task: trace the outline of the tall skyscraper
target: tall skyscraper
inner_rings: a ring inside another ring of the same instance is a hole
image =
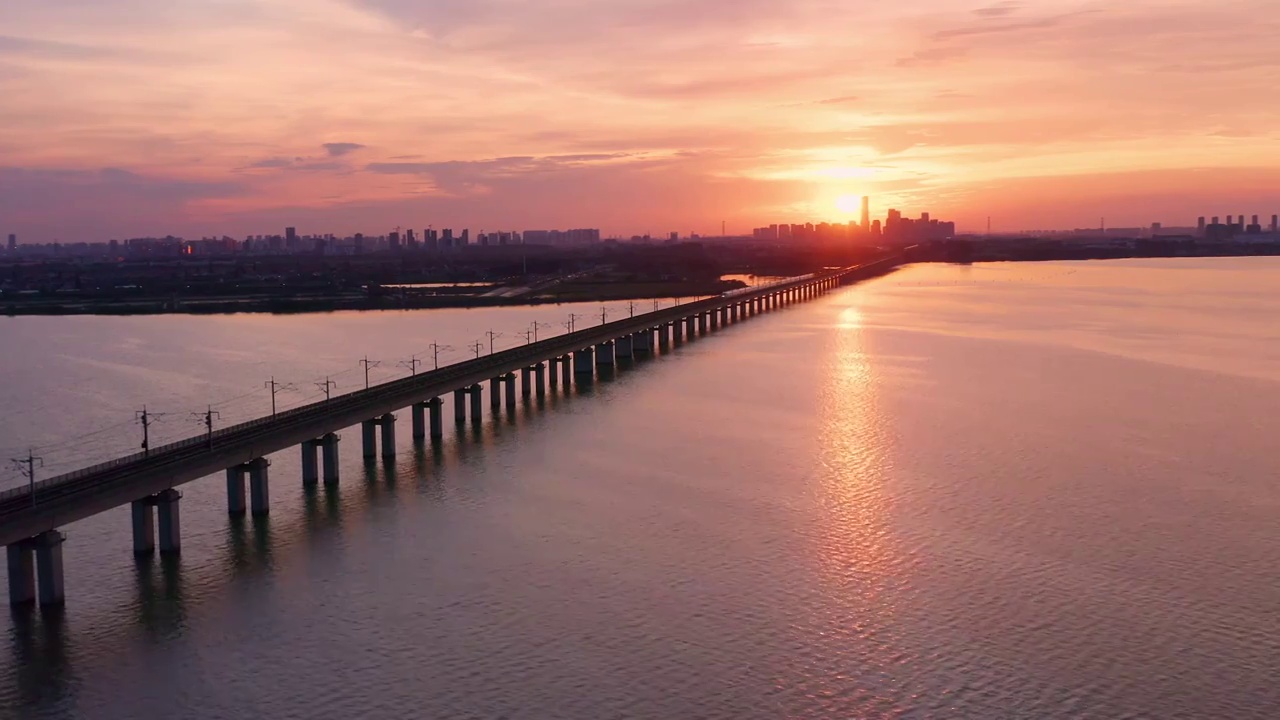
[[[861,203],[861,225],[864,231],[870,231],[870,207],[869,196],[863,195]]]
[[[1280,231],[1280,215],[1273,215],[1271,221],[1270,227],[1270,231],[1273,233]],[[11,238],[14,236],[10,236]]]
[[[1198,218],[1197,228],[1199,233],[1202,234],[1205,232],[1206,224],[1206,217],[1202,216]]]
[[[8,243],[7,245],[9,252],[16,252],[16,248],[17,244],[16,234],[8,234]]]

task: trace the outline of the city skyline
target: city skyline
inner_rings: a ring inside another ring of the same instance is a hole
[[[1127,3],[1124,8],[1061,0],[1033,4],[928,0],[909,10],[874,3],[764,2],[618,0],[607,5],[574,0],[539,6],[487,0],[423,4],[397,0],[233,0],[215,5],[150,0],[106,0],[75,8],[26,3],[4,9],[0,70],[0,231],[39,242],[155,235],[250,234],[284,226],[319,227],[341,235],[394,224],[388,218],[429,218],[437,227],[474,225],[477,217],[501,227],[598,226],[605,235],[717,233],[723,221],[740,235],[768,223],[858,220],[858,198],[871,194],[879,207],[926,207],[957,222],[959,232],[1016,231],[1088,227],[1100,216],[1119,226],[1194,225],[1199,207],[1271,214],[1280,172],[1260,159],[1280,156],[1280,136],[1270,121],[1280,109],[1270,88],[1276,27],[1268,2],[1245,0],[1214,8],[1195,3]]]

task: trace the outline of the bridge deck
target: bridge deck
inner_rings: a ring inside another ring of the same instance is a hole
[[[135,454],[38,482],[33,490],[25,486],[0,493],[0,544],[7,544],[250,461],[354,424],[567,354],[694,315],[828,279],[871,277],[893,268],[900,261],[895,257],[867,264],[798,278],[769,286],[748,289],[623,319],[455,364],[264,417],[153,449],[149,454]]]

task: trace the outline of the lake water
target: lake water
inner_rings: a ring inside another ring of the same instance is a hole
[[[1280,262],[1270,258],[910,267],[884,278],[742,323],[620,372],[588,389],[558,395],[430,449],[413,449],[404,431],[396,463],[363,464],[356,431],[346,430],[338,490],[303,492],[295,451],[272,456],[272,513],[267,520],[229,521],[220,477],[184,485],[182,557],[133,560],[127,507],[65,528],[67,606],[63,614],[17,613],[4,620],[7,647],[0,651],[0,718],[743,718],[1274,718],[1280,715],[1280,420]],[[189,413],[216,402],[225,422],[269,411],[268,377],[299,386],[280,397],[282,408],[316,396],[326,374],[347,391],[363,384],[362,354],[381,360],[374,382],[404,371],[395,364],[435,342],[454,346],[454,360],[491,328],[508,344],[533,321],[599,323],[599,305],[445,311],[285,316],[0,318],[0,442],[9,458],[33,444],[52,472],[136,447],[135,408],[165,413],[155,429],[161,440],[199,431]]]

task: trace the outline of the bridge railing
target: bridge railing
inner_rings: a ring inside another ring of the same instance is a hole
[[[508,367],[523,356],[542,356],[589,347],[601,337],[616,333],[620,336],[626,328],[662,324],[705,308],[717,307],[726,300],[763,293],[784,285],[800,285],[818,278],[841,276],[856,268],[846,268],[835,272],[817,273],[780,280],[769,284],[740,289],[687,304],[630,317],[501,351],[474,359],[460,361],[432,371],[390,381],[277,413],[228,426],[208,433],[183,439],[142,452],[135,453],[79,469],[27,485],[0,491],[0,502],[58,486],[123,466],[169,455],[173,461],[182,459],[180,451],[207,448],[221,440],[267,425],[288,426],[292,421],[308,419],[346,407],[356,406],[390,395],[401,395],[419,386],[426,387],[478,372],[487,368]]]

